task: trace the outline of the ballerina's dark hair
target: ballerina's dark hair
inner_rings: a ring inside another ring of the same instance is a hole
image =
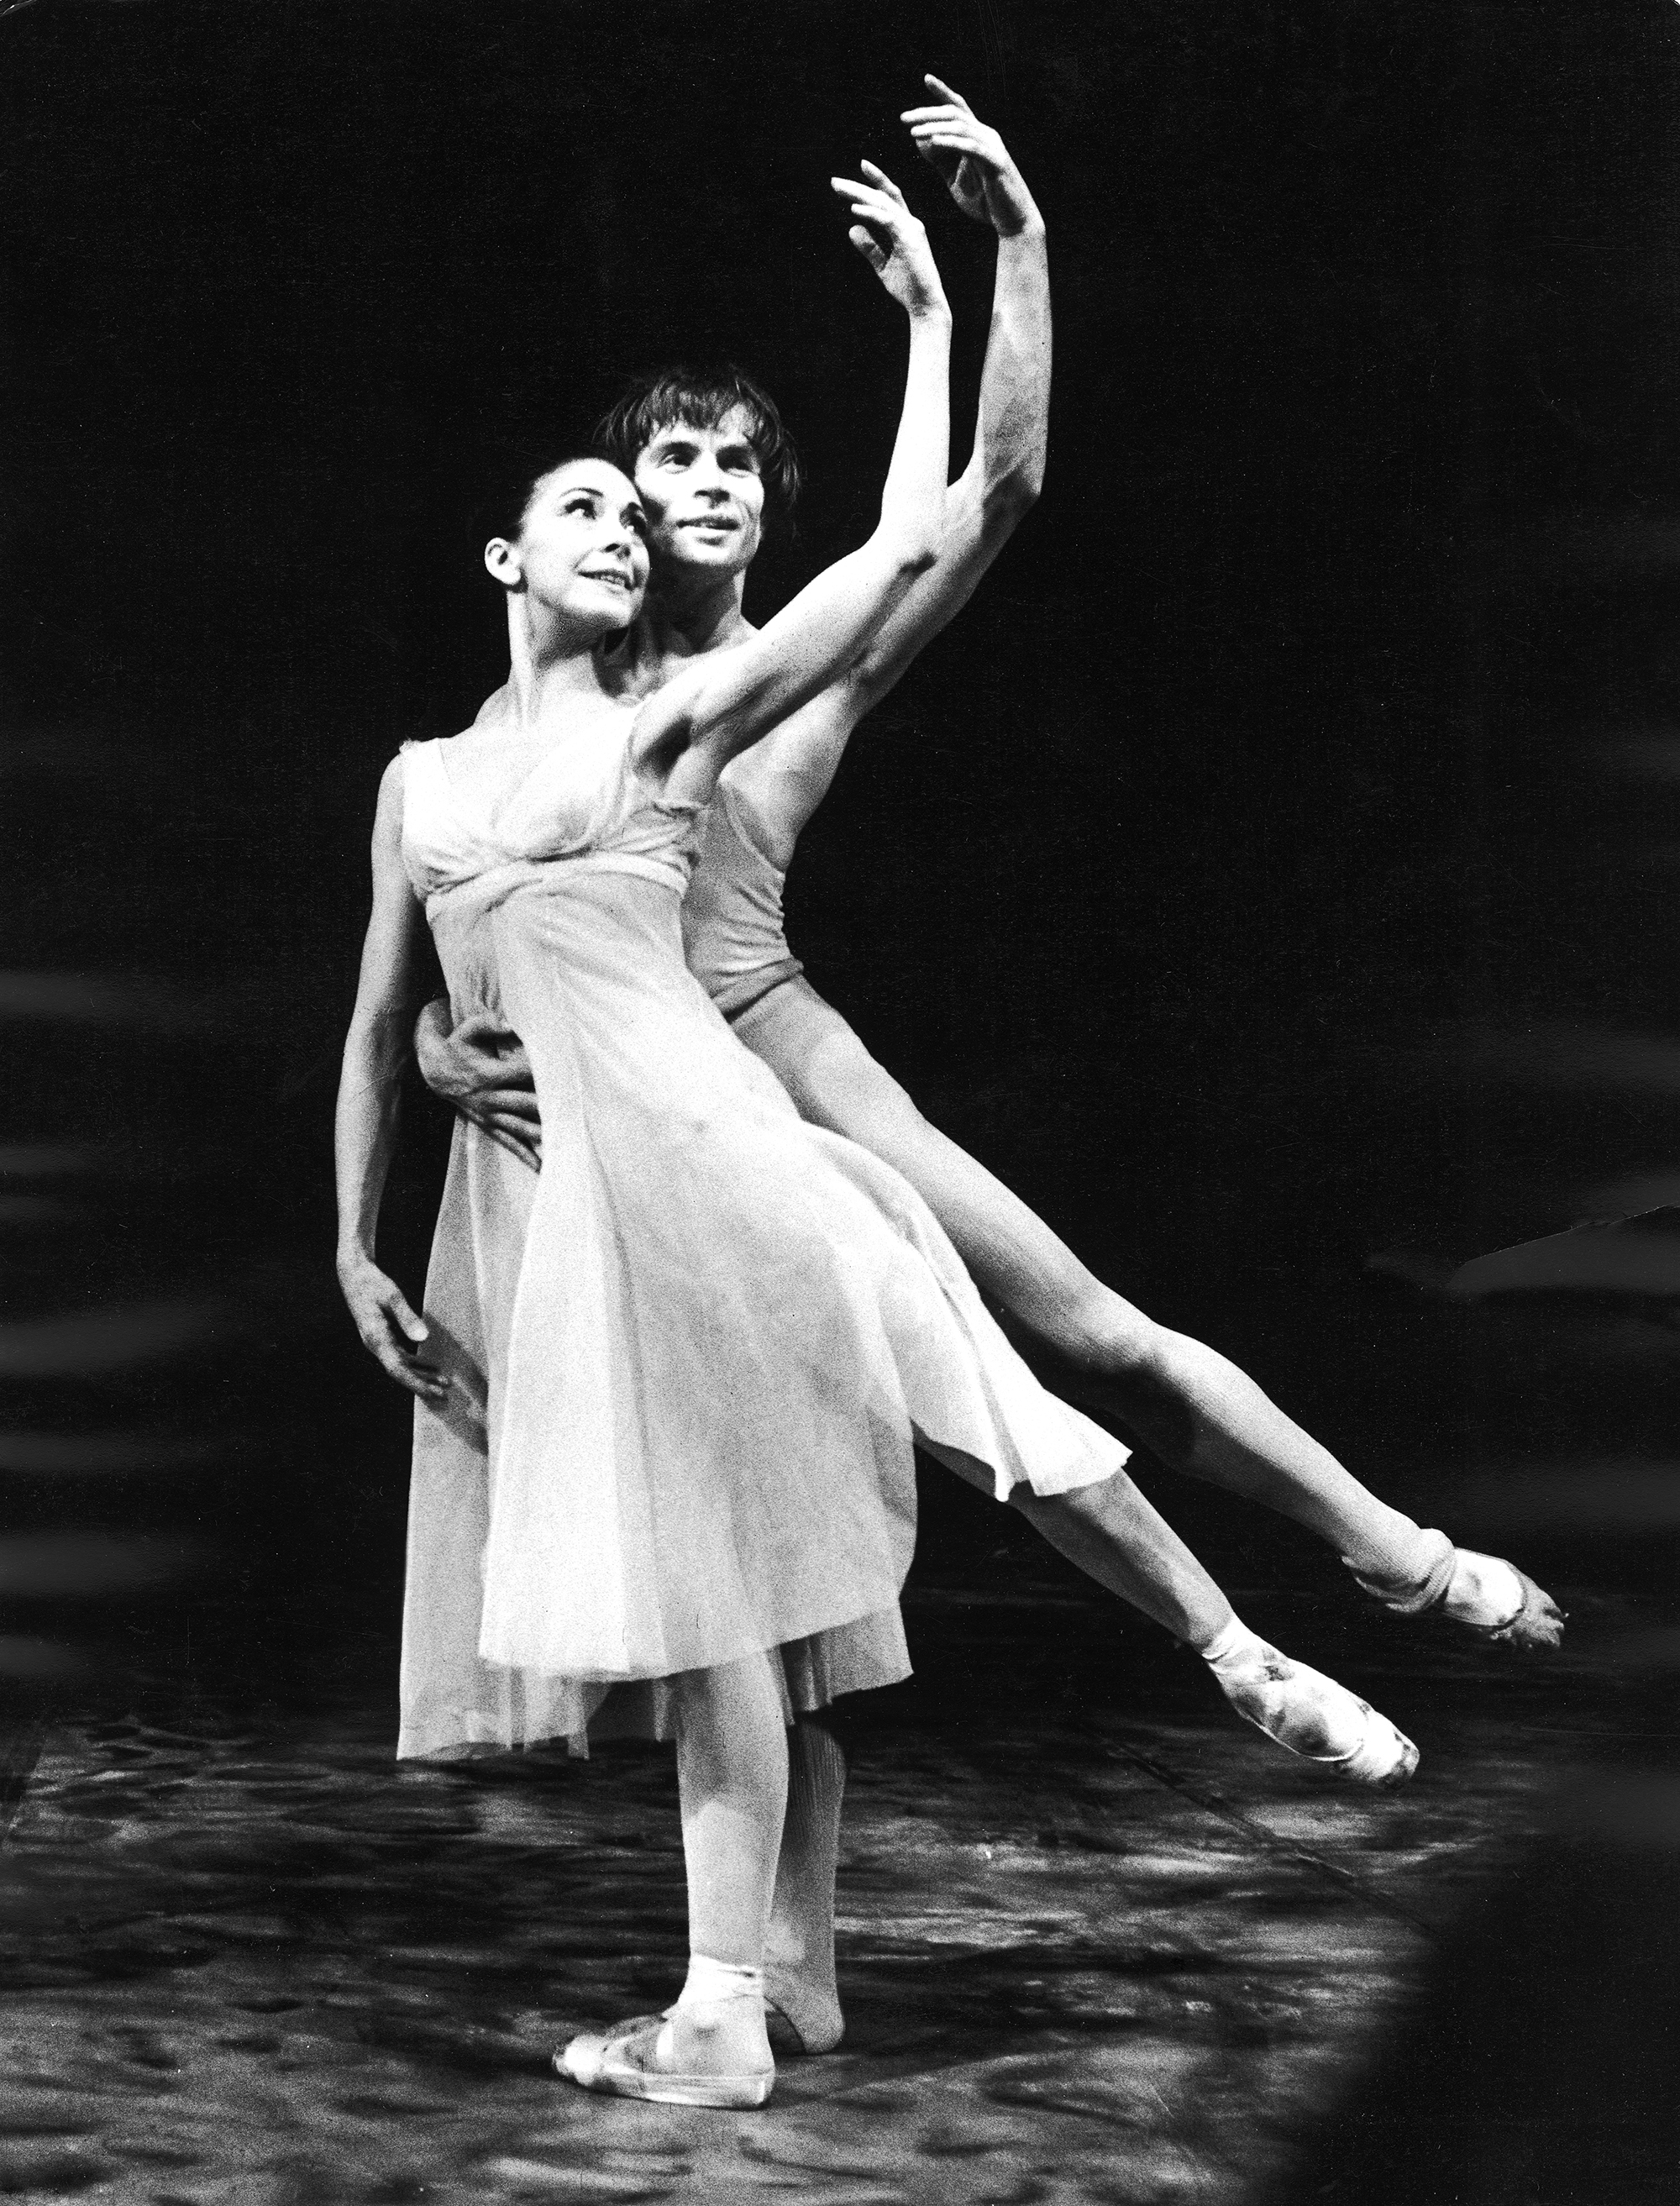
[[[474,499],[468,528],[474,552],[480,552],[491,539],[501,537],[511,541],[517,540],[533,500],[541,483],[558,469],[578,462],[599,462],[627,473],[616,458],[596,444],[555,452],[533,445],[518,444],[492,461],[481,490]]]
[[[773,401],[759,383],[732,364],[719,367],[695,369],[678,365],[636,378],[596,426],[593,435],[601,452],[628,474],[633,474],[636,458],[658,432],[683,422],[698,428],[716,428],[737,408],[747,417],[747,434],[777,518],[790,519],[801,480],[795,448]]]

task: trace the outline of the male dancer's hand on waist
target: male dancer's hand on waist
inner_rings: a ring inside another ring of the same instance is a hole
[[[414,1031],[416,1059],[426,1086],[489,1137],[533,1170],[540,1169],[541,1124],[530,1063],[519,1037],[491,1012],[474,1012],[452,1025],[448,1001],[441,997],[426,1005]]]

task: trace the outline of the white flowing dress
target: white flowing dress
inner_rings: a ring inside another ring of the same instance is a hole
[[[626,1730],[658,1736],[666,1726],[660,1679],[779,1649],[790,1706],[809,1706],[908,1670],[896,1604],[914,1546],[915,1440],[1004,1497],[1017,1481],[1052,1494],[1104,1479],[1127,1459],[1121,1444],[1040,1388],[986,1312],[942,1230],[907,1182],[863,1149],[804,1123],[772,1075],[740,1044],[685,964],[679,918],[700,807],[657,797],[633,765],[628,709],[557,746],[490,815],[455,789],[440,743],[404,753],[403,857],[432,926],[456,1018],[491,1009],[521,1036],[531,1058],[545,1133],[539,1177],[464,1121],[457,1124],[426,1292],[433,1344],[455,1380],[445,1407],[417,1402],[405,1597],[401,1755],[430,1755]]]

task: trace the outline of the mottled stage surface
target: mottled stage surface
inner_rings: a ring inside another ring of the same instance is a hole
[[[879,1708],[858,1745],[842,1879],[842,1977],[851,2031],[837,2056],[783,2062],[772,2107],[754,2116],[683,2112],[593,2099],[551,2076],[549,2051],[563,2033],[664,2002],[680,1981],[683,1893],[670,1758],[652,1750],[395,1768],[390,1637],[354,1622],[285,1683],[173,1659],[80,1710],[65,1693],[37,1737],[14,1731],[15,1817],[6,1850],[0,2193],[177,2206],[303,2206],[303,2201],[771,2200],[949,2206],[1433,2196],[1544,2202],[1671,2196],[1637,2134],[1638,2108],[1599,2100],[1593,2155],[1612,2189],[1548,2188],[1581,2142],[1558,2096],[1580,2030],[1602,2035],[1577,2003],[1538,2088],[1511,2098],[1500,2014],[1523,1997],[1521,1958],[1469,2024],[1453,1972],[1538,1863],[1531,1939],[1553,1943],[1558,1908],[1553,1807],[1589,1767],[1639,1765],[1674,1652],[1636,1599],[1560,1584],[1576,1617],[1572,1652],[1544,1669],[1492,1664],[1432,1632],[1364,1615],[1352,1596],[1242,1589],[1252,1620],[1357,1683],[1421,1739],[1422,1773],[1398,1794],[1332,1787],[1229,1719],[1194,1660],[1047,1573],[1025,1587],[924,1587],[911,1611],[919,1678]],[[1397,2187],[1388,2082],[1404,2093],[1407,2018],[1439,2009],[1465,2042],[1477,2165]],[[1323,2149],[1365,2139],[1379,2179],[1361,2186]]]

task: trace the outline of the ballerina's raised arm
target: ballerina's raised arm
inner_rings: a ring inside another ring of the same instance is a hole
[[[873,163],[863,162],[868,182],[832,179],[856,218],[849,237],[909,318],[909,355],[903,414],[883,492],[879,523],[867,543],[821,573],[760,631],[744,644],[704,655],[664,685],[640,708],[632,740],[637,765],[674,797],[706,800],[727,762],[841,675],[863,652],[879,627],[937,561],[943,528],[949,449],[950,314],[924,230],[890,179]]]

